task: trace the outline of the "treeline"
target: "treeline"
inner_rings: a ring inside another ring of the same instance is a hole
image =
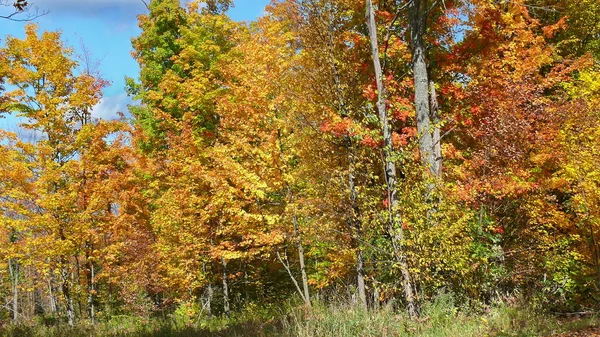
[[[277,304],[295,295],[305,302],[347,299],[367,308],[389,303],[418,317],[421,304],[442,291],[452,293],[458,301],[476,308],[499,298],[519,298],[549,310],[566,311],[596,308],[600,299],[600,7],[595,0],[498,1],[486,0],[407,1],[335,0],[274,0],[263,17],[249,24],[234,22],[224,14],[232,1],[195,1],[183,8],[178,0],[152,0],[146,15],[139,16],[141,35],[133,39],[133,54],[140,66],[139,79],[127,79],[127,92],[137,103],[118,121],[95,120],[90,116],[106,85],[90,55],[77,56],[54,32],[42,32],[28,24],[25,38],[5,37],[0,53],[0,112],[23,117],[21,127],[42,136],[30,143],[8,132],[1,132],[0,155],[0,299],[2,320],[19,322],[39,316],[73,322],[127,314],[146,316],[178,310],[191,317],[226,314],[255,305]]]

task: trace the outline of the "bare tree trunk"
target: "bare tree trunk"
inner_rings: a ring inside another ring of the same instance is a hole
[[[205,310],[208,316],[212,316],[212,302],[214,294],[214,289],[213,291],[212,283],[209,282],[203,296],[203,310]],[[207,269],[206,267],[206,263],[203,263],[203,271],[204,275],[208,275]]]
[[[442,160],[443,160],[441,148],[440,120],[439,117],[439,108],[434,81],[429,81],[431,117],[432,123],[432,133],[434,160],[433,166],[431,171],[434,177],[439,181],[441,181],[442,175]],[[426,199],[429,203],[429,207],[427,211],[427,223],[431,226],[435,225],[434,214],[437,212],[443,196],[439,195],[436,199],[433,194],[436,185],[435,181],[428,185]]]
[[[248,287],[249,282],[248,271],[248,266],[246,262],[244,265],[244,285],[243,289],[244,293],[244,297],[245,299],[249,299],[249,285]]]
[[[303,247],[296,215],[294,213],[293,218],[294,230],[296,238],[297,247],[299,258],[303,290],[305,303],[307,306],[311,306],[310,294],[309,293],[308,281],[305,264],[304,250]]]
[[[64,282],[62,286],[62,291],[65,298],[66,307],[68,323],[69,327],[74,325],[75,316],[75,312],[74,303],[72,297],[70,293],[70,289],[67,283],[68,282]]]
[[[357,271],[357,282],[359,299],[362,307],[366,309],[367,307],[367,300],[365,280],[364,262],[362,254],[362,249],[358,247],[357,252],[357,263],[356,267]]]
[[[19,308],[18,304],[19,302],[19,290],[18,286],[19,274],[19,269],[18,262],[16,262],[16,259],[9,259],[9,270],[11,275],[12,283],[12,319],[14,323],[18,322],[19,318]]]
[[[427,11],[425,0],[411,0],[409,7],[409,21],[411,38],[412,56],[412,62],[414,85],[414,98],[417,120],[417,129],[419,136],[419,146],[422,162],[435,177],[436,173],[436,161],[432,129],[430,104],[429,97],[429,83],[425,53],[424,36]]]
[[[86,268],[89,274],[88,283],[88,296],[87,300],[89,317],[92,324],[95,324],[95,308],[94,304],[95,286],[95,273],[94,266],[92,262],[88,262],[88,266]]]
[[[224,258],[225,257],[221,257],[221,260],[223,268],[222,278],[223,290],[223,306],[224,312],[227,316],[228,315],[230,314],[230,310],[229,293],[227,277],[227,263]]]
[[[377,36],[377,30],[372,2],[371,0],[366,0],[366,7],[367,23],[372,50],[372,55],[376,79],[378,94],[377,106],[384,142],[384,150],[385,176],[387,185],[388,199],[390,206],[388,228],[394,249],[394,254],[400,265],[400,269],[404,280],[404,290],[408,314],[412,317],[417,317],[417,312],[416,303],[413,288],[412,279],[402,247],[403,241],[403,233],[401,217],[399,212],[396,185],[397,180],[395,163],[392,159],[393,149],[392,138],[392,134],[389,126],[385,98],[385,87],[383,81],[383,73],[379,56],[379,48]],[[427,114],[429,114],[429,108],[427,103]]]
[[[56,299],[54,294],[54,290],[51,279],[48,279],[49,302],[50,310],[50,311],[53,315],[56,314],[57,310],[58,310],[57,305]]]
[[[276,254],[281,264],[283,265],[295,286],[298,293],[302,298],[305,303],[307,303],[307,301],[305,295],[298,282],[294,276],[291,270],[289,260],[287,256],[287,252],[284,251],[284,257],[282,258],[280,253],[277,250]]]
[[[379,289],[377,286],[374,286],[373,289],[373,309],[376,311],[378,311],[380,307],[379,298],[380,298]]]
[[[435,159],[433,168],[433,172],[436,177],[441,177],[442,175],[443,160],[441,146],[440,122],[439,113],[439,106],[435,87],[435,83],[431,80],[429,85],[430,89],[430,99],[431,117],[433,125],[433,131],[432,135],[433,139],[433,151]]]
[[[81,283],[81,265],[79,259],[79,255],[77,252],[74,257],[75,259],[75,272],[71,274],[71,284],[74,285],[80,285]],[[78,312],[76,312],[80,317],[84,315],[84,311],[82,307],[82,300],[81,296],[76,296],[77,306]]]
[[[65,299],[67,317],[69,326],[73,326],[75,319],[75,312],[74,303],[72,298],[72,294],[70,293],[69,278],[68,272],[65,267],[63,267],[61,272],[63,280],[61,285],[63,295]],[[63,265],[66,263],[63,257]]]
[[[62,280],[61,289],[65,300],[66,312],[69,326],[73,326],[75,319],[75,310],[72,295],[70,292],[70,282],[72,282],[72,272],[69,277],[69,273],[67,269],[68,262],[66,257],[63,254],[60,258],[60,268]],[[66,237],[64,232],[64,228],[60,225],[59,232],[60,240],[65,241]],[[77,265],[78,263],[77,259],[76,261]]]
[[[33,286],[27,287],[27,301],[25,317],[30,318],[36,316],[36,298],[35,294],[36,292],[36,288],[34,284]],[[27,266],[25,269],[25,281],[29,280],[34,283],[35,278],[32,266]],[[22,308],[22,313],[24,311]]]
[[[88,241],[85,244],[86,249],[85,252],[85,267],[84,265],[87,281],[88,294],[87,299],[87,308],[89,317],[92,324],[95,324],[95,309],[94,305],[95,293],[95,273],[94,264],[92,260],[92,253],[94,248],[92,243]]]
[[[205,307],[208,315],[211,316],[212,314],[212,302],[214,294],[214,290],[213,289],[212,284],[209,284],[207,288],[206,294],[206,298]]]
[[[302,281],[302,291],[300,291],[296,280],[292,273],[288,261],[286,266],[277,252],[277,254],[281,262],[287,270],[289,274],[299,291],[306,305],[310,307],[311,303],[306,270],[305,263],[304,251],[298,223],[295,208],[292,215],[292,220],[294,228],[294,234],[297,248]],[[278,138],[279,154],[283,163],[285,158],[283,157],[284,151],[282,144],[282,140],[281,132],[278,130]],[[288,203],[294,203],[294,196],[289,184],[286,183]],[[285,167],[281,170],[287,171],[287,167]],[[286,259],[287,261],[287,254]]]
[[[357,200],[358,198],[358,194],[355,182],[355,162],[354,149],[350,137],[346,137],[346,143],[348,154],[349,169],[348,172],[348,182],[350,189],[350,203],[351,209],[350,224],[351,230],[355,232],[353,236],[356,247],[356,254],[357,260],[356,264],[357,278],[357,285],[360,304],[363,308],[367,309],[367,301],[365,279],[364,261],[363,257],[361,244],[362,234],[362,223],[360,217],[360,211]]]

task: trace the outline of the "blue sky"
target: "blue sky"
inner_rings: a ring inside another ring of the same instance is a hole
[[[94,111],[95,117],[110,118],[116,116],[116,111],[126,111],[126,106],[131,102],[124,92],[124,76],[137,77],[138,71],[137,64],[130,55],[131,47],[131,38],[138,35],[140,31],[137,25],[137,15],[146,11],[142,0],[29,0],[40,11],[50,11],[47,15],[42,16],[33,21],[39,25],[41,30],[62,30],[62,37],[66,44],[79,50],[82,42],[95,59],[101,60],[100,70],[104,78],[111,81],[111,85],[104,90],[104,98]],[[234,0],[235,6],[228,13],[231,18],[238,21],[249,21],[254,20],[262,14],[270,0]],[[5,35],[24,37],[24,23],[0,20],[0,44],[3,44]],[[9,116],[0,120],[0,129],[12,131],[18,131],[15,118]]]

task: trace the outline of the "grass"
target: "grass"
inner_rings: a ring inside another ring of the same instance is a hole
[[[412,320],[388,306],[375,311],[362,309],[354,305],[347,304],[327,305],[318,302],[311,308],[287,305],[285,309],[259,309],[255,306],[243,312],[227,317],[204,318],[199,320],[187,321],[174,317],[167,319],[148,319],[126,316],[117,316],[93,326],[84,322],[73,328],[64,325],[46,326],[41,324],[21,325],[9,325],[0,330],[0,336],[15,337],[43,336],[54,337],[87,337],[100,336],[163,337],[220,336],[250,336],[254,337],[271,336],[323,337],[327,336],[344,337],[385,337],[404,336],[427,337],[457,336],[466,337],[495,336],[500,337],[551,336],[555,334],[600,326],[600,317],[581,319],[562,320],[550,315],[544,315],[528,307],[510,306],[501,303],[489,308],[485,313],[474,313],[456,306],[451,295],[442,294],[434,301],[423,306],[421,318]]]
[[[297,309],[292,311],[284,325],[287,336],[310,337],[324,336],[349,337],[353,336],[380,337],[412,336],[419,337],[477,337],[486,336],[509,337],[551,336],[556,334],[600,326],[600,316],[566,321],[551,315],[543,314],[529,307],[517,306],[510,306],[500,303],[490,308],[484,313],[474,313],[456,306],[451,295],[442,294],[434,301],[426,304],[422,307],[421,318],[414,320],[408,319],[405,315],[396,313],[391,307],[385,307],[375,312],[361,309],[355,306],[347,305],[328,306],[317,305],[310,309]]]
[[[142,320],[132,317],[120,320],[120,324],[113,322],[104,322],[93,325],[81,323],[72,328],[66,325],[60,325],[48,327],[41,325],[13,325],[5,327],[1,332],[0,336],[13,337],[32,337],[36,336],[53,337],[86,337],[105,336],[152,337],[220,337],[255,336],[259,337],[266,336],[278,336],[277,331],[281,330],[271,326],[267,323],[258,321],[230,322],[217,327],[213,326],[203,326],[199,325],[187,326],[182,326],[169,320]]]

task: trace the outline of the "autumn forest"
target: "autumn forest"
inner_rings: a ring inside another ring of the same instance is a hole
[[[0,326],[18,337],[24,326],[43,326],[47,335],[82,325],[99,336],[236,336],[261,334],[311,336],[528,336],[558,333],[561,329],[510,334],[533,323],[501,323],[493,313],[518,311],[563,323],[575,312],[579,321],[597,318],[600,300],[600,3],[592,0],[274,0],[255,22],[237,22],[226,16],[232,0],[191,1],[151,0],[137,22],[142,34],[132,39],[132,56],[140,66],[139,76],[127,79],[126,92],[135,102],[115,120],[92,118],[91,113],[107,85],[92,54],[81,55],[63,41],[60,32],[43,31],[33,23],[24,23],[25,38],[0,35],[0,116],[19,116],[22,128],[40,135],[34,141],[0,129]],[[437,323],[445,329],[455,320],[474,332],[432,332]],[[365,318],[370,328],[349,330],[350,312]],[[157,323],[169,321],[169,332],[131,332]],[[136,325],[132,329],[100,332],[93,327],[109,323],[117,327]],[[18,15],[29,4],[20,0],[6,8]],[[551,323],[542,323],[540,329],[555,329]],[[338,313],[340,323],[327,321]]]

